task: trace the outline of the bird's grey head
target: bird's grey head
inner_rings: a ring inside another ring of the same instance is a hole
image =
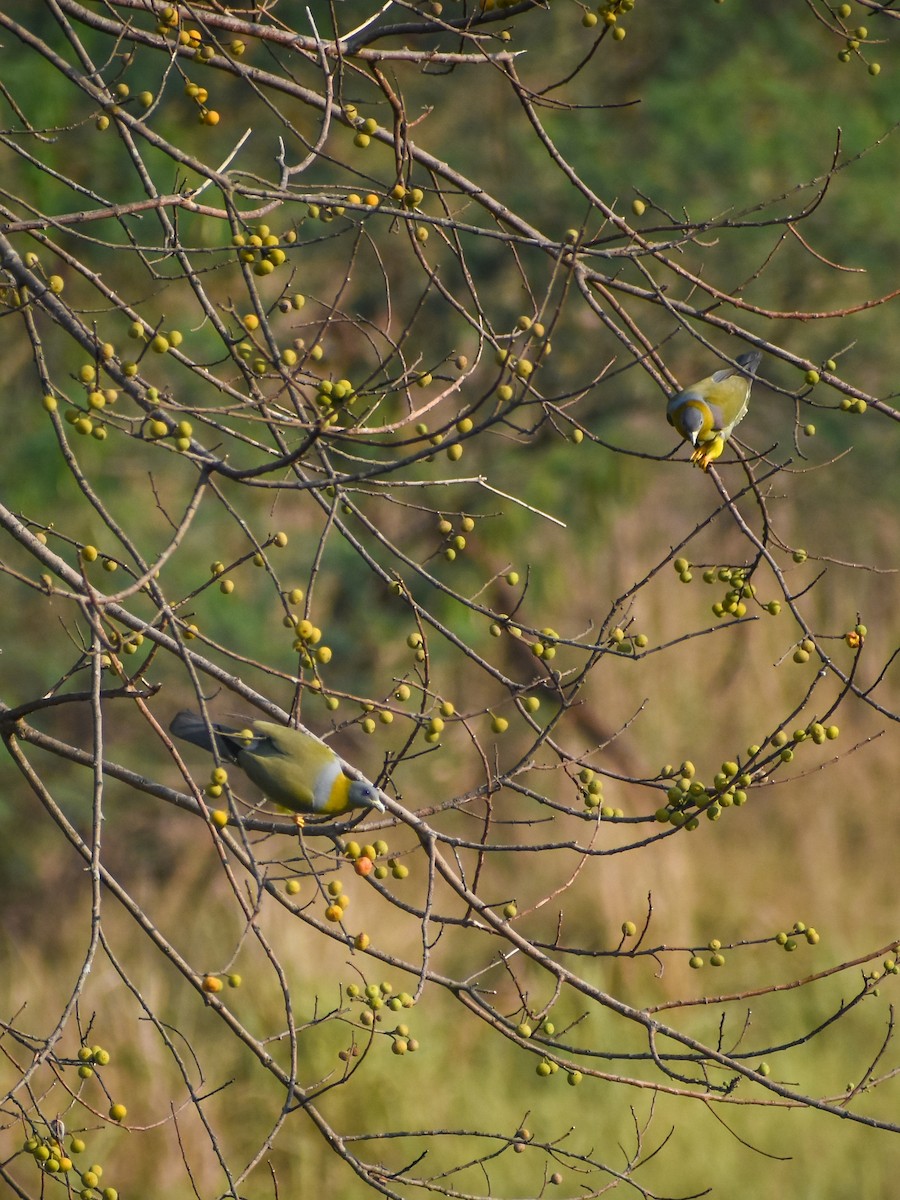
[[[698,435],[702,430],[704,419],[702,412],[696,407],[692,405],[685,405],[679,417],[680,422],[684,430],[685,435],[689,438],[692,444],[696,445]]]
[[[384,813],[385,807],[380,798],[378,790],[370,783],[358,780],[353,780],[350,785],[349,792],[349,802],[351,806],[362,808],[374,808]]]

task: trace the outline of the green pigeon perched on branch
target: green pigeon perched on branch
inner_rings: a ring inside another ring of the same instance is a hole
[[[351,809],[374,809],[385,811],[377,789],[366,781],[350,779],[343,771],[340,759],[327,745],[302,731],[266,721],[251,721],[246,728],[235,728],[217,724],[208,725],[200,715],[189,711],[181,711],[171,720],[170,731],[173,735],[211,752],[214,748],[221,760],[237,764],[271,801],[298,813],[339,814]]]
[[[722,454],[725,442],[747,411],[752,380],[763,356],[760,351],[751,351],[736,358],[737,367],[726,367],[690,386],[670,398],[667,405],[667,420],[694,448],[690,459],[705,471],[711,462]]]

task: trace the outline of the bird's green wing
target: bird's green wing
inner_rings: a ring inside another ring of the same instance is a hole
[[[254,721],[252,727],[254,740],[238,753],[238,762],[248,776],[268,798],[295,811],[308,811],[318,806],[316,792],[324,776],[333,778],[337,761],[336,755],[324,744],[300,731],[270,722]]]

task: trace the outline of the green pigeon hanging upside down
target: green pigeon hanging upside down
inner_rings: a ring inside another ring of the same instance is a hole
[[[711,462],[722,454],[725,442],[747,411],[750,391],[753,379],[762,357],[760,351],[752,351],[736,357],[737,367],[726,367],[690,386],[670,398],[667,405],[667,420],[694,448],[690,459],[705,471]]]
[[[222,761],[237,764],[270,800],[297,813],[340,814],[350,809],[374,809],[385,811],[377,788],[365,781],[350,779],[343,771],[340,759],[327,745],[302,731],[266,721],[252,721],[243,729],[216,724],[208,725],[199,714],[182,710],[171,720],[170,731],[173,735],[211,752],[213,747]]]

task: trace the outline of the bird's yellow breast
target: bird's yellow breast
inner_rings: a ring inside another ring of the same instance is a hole
[[[351,781],[341,770],[331,784],[327,798],[319,811],[330,813],[341,813],[349,807],[349,794]]]

